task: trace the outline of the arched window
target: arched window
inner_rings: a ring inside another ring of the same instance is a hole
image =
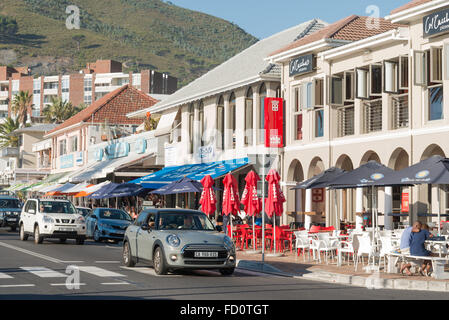
[[[276,89],[276,98],[282,98],[281,88],[280,84]]]
[[[225,123],[224,103],[224,99],[223,96],[220,96],[217,106],[217,117],[216,121],[217,135],[217,148],[223,150],[224,148],[224,143]]]
[[[188,126],[189,130],[189,145],[190,143],[189,150],[190,150],[189,153],[192,154],[193,152],[194,131],[194,107],[193,103],[189,105],[188,112],[188,116],[189,122]]]
[[[205,138],[204,134],[205,130],[204,108],[204,104],[202,100],[199,104],[198,108],[199,114],[199,133],[198,133],[200,141],[200,145],[203,146],[204,146],[205,142]]]
[[[251,87],[250,87],[247,92],[245,102],[245,145],[252,145],[253,143],[253,128],[254,130],[253,121],[253,91]]]
[[[231,143],[232,148],[235,148],[236,142],[236,98],[234,93],[232,92],[229,99],[229,113],[230,117],[229,122],[229,129],[231,130],[232,134],[232,145]]]
[[[267,96],[267,91],[265,83],[264,83],[260,86],[259,93],[260,100],[259,119],[259,133],[260,131],[259,138],[259,143],[264,143],[265,141],[264,140],[265,138],[263,133],[264,127],[265,106],[265,99]]]

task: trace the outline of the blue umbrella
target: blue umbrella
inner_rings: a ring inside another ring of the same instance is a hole
[[[115,183],[111,183],[106,185],[105,186],[93,193],[88,196],[87,197],[87,198],[96,199],[104,199],[107,194],[111,192],[120,185]]]
[[[191,193],[202,192],[203,188],[202,184],[199,182],[191,179],[187,177],[183,177],[185,178],[180,179],[152,192],[150,193],[155,194],[166,195],[184,193]]]
[[[317,175],[310,179],[300,183],[295,186],[290,190],[301,189],[317,189],[326,188],[345,173],[345,171],[339,168],[333,167]]]
[[[103,195],[103,198],[115,198],[133,196],[139,196],[147,194],[149,190],[144,188],[141,186],[136,184],[128,183],[124,183],[119,185],[109,192]]]

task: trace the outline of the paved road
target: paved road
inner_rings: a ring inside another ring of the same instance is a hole
[[[354,300],[365,299],[386,299],[390,300],[401,299],[409,300],[436,299],[448,299],[449,295],[439,293],[389,290],[372,290],[283,277],[260,274],[237,269],[232,277],[222,277],[218,272],[210,271],[185,272],[158,277],[150,267],[140,264],[133,268],[124,268],[121,262],[121,246],[107,243],[98,244],[88,240],[82,247],[69,240],[64,244],[59,244],[57,240],[46,241],[41,245],[35,245],[31,238],[25,242],[20,241],[17,233],[0,228],[0,299],[170,299],[193,300],[286,300],[332,299]],[[74,270],[79,270],[79,280],[75,276]],[[75,288],[71,289],[66,286],[67,282]],[[78,266],[71,270],[70,266]]]

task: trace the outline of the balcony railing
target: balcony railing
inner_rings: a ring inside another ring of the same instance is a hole
[[[405,94],[392,97],[392,107],[391,111],[392,113],[391,117],[392,121],[392,129],[397,130],[395,129],[407,128],[409,125],[409,99],[408,94]]]
[[[354,119],[355,121],[355,116],[354,105],[350,105],[337,109],[337,117],[338,125],[337,123],[338,131],[338,137],[342,137],[352,135],[354,134],[354,128],[355,124]]]
[[[364,133],[368,133],[380,131],[382,130],[382,98],[374,100],[363,102],[363,112],[364,122],[363,120],[364,128]]]

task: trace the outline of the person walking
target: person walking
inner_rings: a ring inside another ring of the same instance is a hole
[[[136,220],[138,216],[136,212],[136,210],[134,206],[132,207],[131,208],[130,214],[133,220]]]

